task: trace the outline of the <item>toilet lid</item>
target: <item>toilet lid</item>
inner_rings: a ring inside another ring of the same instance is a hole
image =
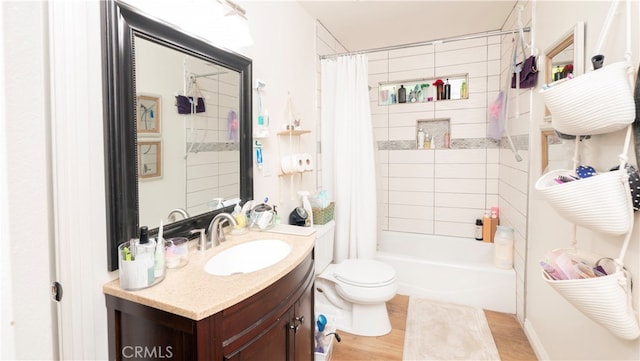
[[[374,260],[348,259],[337,265],[334,274],[335,278],[345,283],[357,286],[381,286],[389,284],[395,281],[396,273],[394,268],[384,263]]]

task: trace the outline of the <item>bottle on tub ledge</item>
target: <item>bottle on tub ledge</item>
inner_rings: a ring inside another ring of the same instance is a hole
[[[493,207],[489,210],[486,210],[482,220],[483,224],[483,240],[486,242],[493,242],[497,228],[499,224],[499,212],[498,207]]]

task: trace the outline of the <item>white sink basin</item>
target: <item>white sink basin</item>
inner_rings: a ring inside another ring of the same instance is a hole
[[[240,244],[227,249],[212,257],[205,265],[205,271],[210,274],[215,275],[229,275],[247,273],[253,272],[270,266],[284,259],[291,251],[291,246],[282,240],[276,239],[262,239]]]

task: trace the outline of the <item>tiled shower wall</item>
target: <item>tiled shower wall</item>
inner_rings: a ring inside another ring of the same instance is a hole
[[[530,112],[530,90],[520,90],[520,94],[512,94],[508,125],[522,162],[517,162],[504,137],[500,142],[487,137],[488,109],[505,86],[505,77],[510,77],[511,35],[483,37],[476,39],[379,52],[369,54],[369,82],[373,130],[378,146],[378,197],[379,221],[383,230],[466,237],[472,239],[475,219],[481,217],[485,209],[495,206],[500,207],[501,223],[515,228],[515,268],[517,276],[517,317],[524,321],[524,268],[526,255],[528,167],[528,128]],[[469,99],[378,106],[378,88],[380,82],[430,78],[468,72]],[[416,122],[444,118],[450,121],[451,149],[411,149],[416,140]],[[317,54],[321,55],[345,52],[337,40],[318,22],[317,29]],[[524,2],[523,22],[530,23],[531,15],[530,2]],[[505,29],[513,29],[517,14],[513,12],[506,23]],[[320,67],[318,62],[318,116],[320,120]],[[321,169],[318,169],[318,188],[321,189]],[[318,119],[318,133],[321,125]]]
[[[455,236],[473,238],[476,217],[481,218],[485,209],[498,205],[499,153],[499,143],[487,137],[487,108],[500,86],[500,36],[493,36],[468,40],[373,53],[369,54],[369,84],[371,88],[371,107],[375,138],[378,142],[381,222],[383,230]],[[428,78],[445,78],[448,74],[468,74],[469,99],[385,105],[378,105],[378,87],[381,82]],[[415,149],[416,121],[443,119],[450,121],[451,149]]]

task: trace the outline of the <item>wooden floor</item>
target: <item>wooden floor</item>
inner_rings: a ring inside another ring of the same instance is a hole
[[[339,332],[343,342],[334,343],[331,361],[381,360],[389,361],[394,360],[402,360],[404,337],[409,296],[398,295],[387,303],[392,329],[389,334],[378,337],[365,337],[349,334],[345,332]],[[514,315],[484,310],[500,356],[502,361],[521,360],[537,360],[535,355],[519,323]]]

